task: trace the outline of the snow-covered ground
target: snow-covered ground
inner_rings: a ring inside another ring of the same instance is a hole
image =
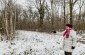
[[[56,34],[52,34],[44,33],[29,31],[22,31],[18,30],[17,32],[16,30],[16,35],[14,39],[15,40],[9,41],[0,41],[0,55],[64,55],[63,44],[63,36],[59,34],[59,32]],[[78,43],[76,48],[74,50],[72,54],[75,55],[85,55],[85,44]]]
[[[82,39],[80,40],[81,41],[77,43],[76,47],[72,53],[72,55],[85,55],[85,33],[81,35],[78,35],[78,38]],[[81,37],[82,38],[80,38],[80,37]],[[83,37],[84,37],[84,38],[83,39]],[[83,44],[83,42],[84,42],[84,43]]]
[[[73,55],[85,55],[85,44],[77,43],[77,45],[72,54]]]
[[[19,30],[15,33],[17,33],[14,40],[10,41],[1,41],[0,44],[0,55],[64,55],[63,46],[63,36],[53,35],[55,34],[42,33],[38,32],[24,31],[19,31]]]

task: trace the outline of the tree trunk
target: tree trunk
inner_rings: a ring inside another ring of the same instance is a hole
[[[64,26],[66,23],[65,13],[66,11],[65,12],[66,5],[65,4],[65,0],[64,1]],[[64,28],[65,30],[65,25]]]
[[[69,6],[70,8],[70,24],[73,24],[73,16],[72,12],[73,10],[73,2],[74,1],[70,0]]]

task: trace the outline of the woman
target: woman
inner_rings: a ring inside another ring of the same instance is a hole
[[[75,47],[77,39],[76,35],[76,31],[75,31],[71,28],[74,27],[70,24],[66,24],[66,29],[63,34],[64,38],[64,47],[65,55],[72,55],[72,51]]]

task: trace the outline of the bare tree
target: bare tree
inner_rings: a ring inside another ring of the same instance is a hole
[[[15,8],[15,5],[12,0],[4,0],[2,2],[5,5],[2,7],[3,9],[2,9],[2,16],[3,18],[2,19],[3,20],[3,28],[4,28],[4,33],[7,35],[7,39],[8,39],[13,36],[12,35],[14,34],[14,30],[15,30],[15,22],[16,22],[16,12],[15,12],[16,8]],[[4,8],[3,7],[4,7]]]
[[[73,24],[73,8],[75,4],[78,0],[69,0],[69,4],[70,12],[70,24]]]
[[[35,0],[35,5],[39,13],[40,18],[39,21],[39,27],[40,29],[44,26],[41,25],[43,25],[43,21],[45,12],[45,7],[46,3],[45,5],[45,0]]]

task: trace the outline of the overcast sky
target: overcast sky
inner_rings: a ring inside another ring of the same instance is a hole
[[[19,4],[22,4],[22,6],[24,2],[25,4],[25,0],[17,0],[18,5]]]
[[[24,7],[26,7],[26,0],[17,0],[17,3],[23,6]],[[74,9],[75,10],[78,12],[78,6],[75,6]]]
[[[23,6],[27,5],[26,4],[26,1],[24,0],[17,0],[17,4],[19,4]]]
[[[18,2],[16,3],[22,5],[22,7],[26,8],[26,4],[27,6],[26,2],[27,4],[26,0],[15,0]],[[75,9],[78,14],[79,9],[77,8],[79,7],[75,5],[74,9],[75,7],[74,11]],[[30,6],[32,4],[31,2]],[[48,0],[47,1],[49,4]],[[31,1],[32,1],[33,0],[31,0]],[[35,9],[35,8],[34,7],[34,9]]]

